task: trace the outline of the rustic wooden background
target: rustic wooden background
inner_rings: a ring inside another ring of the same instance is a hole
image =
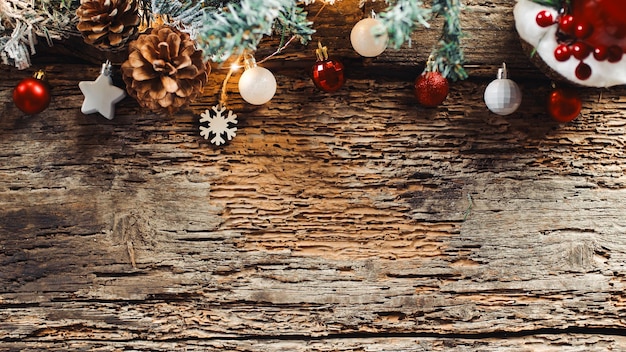
[[[236,90],[237,74],[228,83],[229,106],[239,115],[238,136],[224,147],[213,147],[199,135],[199,114],[217,102],[218,90],[228,70],[215,65],[204,97],[172,117],[142,112],[131,98],[119,103],[114,121],[79,112],[83,98],[77,82],[97,78],[102,57],[85,60],[63,54],[63,46],[40,51],[31,70],[20,71],[3,65],[0,72],[0,350],[191,351],[602,351],[626,349],[626,219],[625,88],[579,89],[584,101],[583,114],[573,123],[559,125],[546,116],[544,102],[551,84],[522,51],[512,16],[513,1],[468,1],[463,20],[469,80],[453,84],[445,104],[433,110],[416,106],[411,84],[422,68],[442,23],[434,20],[433,29],[416,31],[412,47],[388,51],[376,59],[362,59],[352,51],[346,34],[365,12],[385,6],[380,0],[359,10],[356,0],[344,0],[322,10],[312,46],[292,46],[268,64],[280,85],[272,102],[259,108],[243,103]],[[520,111],[506,118],[489,113],[481,96],[503,60],[525,93]],[[47,71],[54,96],[50,108],[35,116],[24,116],[11,102],[12,87],[39,67]],[[316,90],[307,75],[319,39],[349,68],[346,87],[333,94]],[[271,54],[277,41],[269,38],[256,57]],[[318,3],[310,8],[311,15],[321,8]]]

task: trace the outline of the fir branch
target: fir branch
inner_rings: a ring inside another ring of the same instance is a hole
[[[569,0],[564,1],[562,0],[530,0],[541,5],[548,6],[556,9],[560,9],[561,8],[563,4],[562,3],[564,2],[569,3]]]
[[[381,28],[376,28],[377,34],[380,34],[386,30],[389,40],[389,45],[395,49],[399,49],[403,43],[411,40],[411,35],[420,25],[429,28],[430,26],[428,22],[432,15],[432,10],[425,7],[422,1],[418,0],[398,0],[393,6],[389,6],[385,11],[378,15],[383,27]]]
[[[156,16],[160,16],[162,20],[187,32],[193,37],[195,37],[195,33],[198,27],[200,26],[203,19],[203,13],[206,9],[202,1],[195,3],[190,1],[183,3],[177,0],[151,0],[149,20],[154,20]]]
[[[386,31],[389,37],[389,44],[398,50],[404,42],[410,42],[412,34],[420,25],[430,29],[429,20],[434,16],[440,15],[444,17],[444,23],[441,37],[436,47],[432,52],[426,68],[427,71],[437,70],[445,77],[454,81],[467,78],[467,74],[463,68],[464,60],[464,55],[460,45],[460,40],[463,35],[460,23],[460,15],[462,6],[459,0],[434,0],[430,8],[425,7],[421,0],[398,0],[379,15],[383,27],[375,29],[376,34],[380,34]]]
[[[0,0],[0,57],[3,63],[14,65],[20,69],[24,69],[30,66],[30,55],[35,54],[35,45],[40,37],[45,39],[49,45],[53,45],[53,40],[59,40],[77,33],[75,26],[76,22],[75,13],[77,6],[72,0],[40,0],[36,1],[20,0]]]
[[[463,66],[464,62],[464,54],[460,44],[460,40],[463,35],[460,21],[461,5],[460,0],[435,0],[432,7],[434,12],[443,16],[445,20],[442,31],[442,35],[438,43],[438,47],[434,49],[431,54],[434,58],[433,69],[439,71],[445,77],[453,81],[466,79],[468,76]]]
[[[311,36],[316,31],[312,29],[313,22],[307,21],[307,12],[302,8],[298,6],[293,6],[288,8],[284,8],[279,14],[274,26],[276,32],[278,32],[284,37],[290,34],[290,35],[298,37],[303,44],[305,44],[311,40]]]
[[[255,50],[263,37],[272,34],[275,29],[282,31],[285,35],[291,34],[299,36],[302,42],[307,42],[314,31],[311,27],[312,23],[306,20],[306,13],[299,8],[295,0],[242,0],[238,3],[232,3],[217,11],[208,11],[204,13],[202,24],[199,26],[197,40],[205,55],[214,61],[220,62],[233,55],[241,54],[245,50]]]

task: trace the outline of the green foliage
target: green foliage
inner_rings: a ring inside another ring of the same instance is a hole
[[[418,0],[398,0],[393,6],[389,6],[385,11],[378,15],[384,27],[377,29],[378,34],[386,30],[389,38],[389,45],[398,50],[404,42],[410,42],[412,33],[421,25],[429,29],[430,25],[428,22],[432,15],[432,9],[424,7],[423,1]]]
[[[188,32],[192,32],[198,26],[199,26],[203,18],[203,13],[206,9],[202,1],[196,3],[192,2],[187,2],[183,3],[177,0],[151,0],[151,4],[147,4],[147,0],[142,0],[144,11],[150,15],[146,20],[149,24],[155,15],[159,15],[166,18],[170,24],[177,25]]]
[[[282,36],[293,35],[299,37],[302,42],[306,43],[314,32],[312,25],[306,18],[306,13],[300,8],[295,0],[242,0],[237,3],[231,3],[216,11],[204,11],[202,25],[197,28],[197,40],[204,53],[214,61],[222,61],[233,55],[241,54],[245,50],[254,51],[263,37],[270,35],[275,31],[280,32]]]
[[[167,22],[191,34],[203,51],[206,59],[222,61],[233,55],[238,55],[247,50],[254,51],[265,36],[280,35],[283,40],[288,37],[299,40],[306,45],[314,32],[313,23],[307,19],[307,13],[303,8],[315,0],[139,0],[146,24],[157,14]],[[10,63],[22,68],[28,67],[30,55],[34,53],[36,39],[43,36],[51,46],[53,41],[77,34],[75,10],[80,5],[78,0],[0,0],[0,56],[4,63]],[[376,30],[380,33],[387,31],[391,47],[400,48],[403,43],[411,40],[411,35],[419,26],[430,27],[428,21],[435,16],[443,16],[445,20],[441,37],[428,62],[427,70],[437,70],[450,80],[465,79],[467,75],[463,68],[464,57],[460,45],[462,31],[459,18],[462,6],[459,0],[433,0],[429,7],[420,0],[397,0],[379,16],[384,26]],[[557,0],[533,0],[542,3],[561,3]]]
[[[441,72],[443,76],[454,81],[466,79],[468,76],[463,66],[464,62],[464,54],[460,45],[460,40],[463,36],[460,21],[461,5],[459,0],[435,0],[432,7],[434,12],[443,16],[445,20],[443,26],[442,35],[438,43],[438,47],[434,49],[431,55],[434,59],[434,63],[432,68]]]
[[[443,76],[454,81],[466,79],[467,74],[463,67],[464,61],[464,55],[459,42],[463,35],[460,20],[460,15],[462,7],[460,0],[434,0],[430,7],[426,7],[420,0],[397,0],[395,4],[391,5],[379,16],[384,28],[387,32],[389,37],[389,43],[392,47],[400,48],[404,42],[411,42],[411,35],[420,25],[430,29],[429,20],[436,16],[443,16],[444,22],[441,36],[437,46],[431,53],[431,59],[427,64],[426,70],[430,71],[435,70],[441,72]],[[380,33],[380,28],[376,30]]]
[[[546,6],[552,7],[556,9],[560,9],[563,5],[564,2],[569,4],[569,0],[564,0],[566,1],[560,0],[532,0],[533,2]]]

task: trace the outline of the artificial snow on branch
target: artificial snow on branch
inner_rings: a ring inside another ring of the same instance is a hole
[[[43,1],[21,0],[0,0],[0,57],[4,64],[17,66],[20,70],[30,66],[30,56],[35,54],[35,46],[38,41],[38,37],[43,37],[50,46],[53,40],[59,40],[77,33],[76,26],[76,19],[74,15],[76,9],[71,0],[53,0]]]
[[[262,38],[272,34],[277,30],[281,36],[289,36],[293,35],[299,37],[302,43],[308,42],[314,32],[312,27],[313,23],[307,20],[306,13],[296,0],[242,0],[237,3],[230,3],[224,8],[214,11],[209,11],[204,13],[203,25],[199,26],[197,39],[200,46],[209,57],[214,61],[220,62],[233,55],[240,54],[245,50],[255,51]]]
[[[219,8],[219,4],[213,4],[202,2],[181,2],[177,0],[151,0],[148,6],[147,0],[142,0],[144,3],[143,9],[144,13],[144,18],[148,24],[152,23],[157,16],[164,22],[173,25],[186,32],[194,39],[196,34],[196,29],[200,26],[204,16],[204,12],[210,10],[215,11]]]
[[[298,39],[305,45],[314,33],[313,22],[308,19],[305,8],[316,0],[139,0],[141,10],[139,14],[147,25],[158,16],[160,21],[189,33],[203,53],[204,59],[219,62],[247,51],[255,51],[264,36],[277,35],[281,37],[281,49],[285,38]],[[44,38],[49,45],[70,35],[79,35],[76,25],[77,0],[0,0],[0,56],[3,63],[10,64],[22,69],[30,66],[30,56],[34,54],[38,36]],[[430,27],[429,22],[434,16],[443,16],[444,22],[441,36],[437,46],[431,54],[427,70],[437,70],[451,80],[465,79],[467,75],[463,67],[464,58],[460,45],[462,34],[460,22],[461,5],[460,0],[433,0],[428,7],[420,0],[389,0],[389,7],[379,16],[384,26],[378,29],[379,33],[387,31],[391,47],[400,48],[403,43],[411,40],[411,34],[420,26]],[[335,0],[325,0],[325,4],[332,4]],[[105,6],[109,3],[102,0]],[[97,0],[81,0],[87,2]]]

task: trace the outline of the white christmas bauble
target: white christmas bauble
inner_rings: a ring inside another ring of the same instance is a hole
[[[255,66],[244,71],[239,81],[238,86],[240,94],[245,101],[254,105],[261,105],[266,103],[272,99],[276,91],[276,81],[274,75],[267,69],[259,66]]]
[[[484,100],[489,110],[498,115],[509,115],[516,111],[520,105],[522,100],[522,94],[518,85],[513,81],[509,79],[496,79],[489,84],[485,90],[484,95]]]
[[[379,36],[377,36],[372,33],[372,29],[376,26],[380,25],[380,21],[373,18],[366,18],[361,20],[355,25],[351,31],[350,37],[351,43],[355,51],[362,56],[367,57],[374,57],[380,55],[386,49],[388,37],[386,33]]]

